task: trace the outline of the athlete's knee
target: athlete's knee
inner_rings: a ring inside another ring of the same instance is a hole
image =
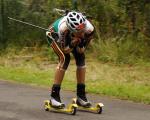
[[[85,66],[85,55],[84,54],[80,54],[76,60],[76,65],[80,67]]]
[[[86,65],[81,65],[83,66],[77,66],[77,69],[86,69]]]
[[[63,69],[67,70],[65,69],[67,69],[70,62],[70,54],[65,54],[65,60],[64,62]]]

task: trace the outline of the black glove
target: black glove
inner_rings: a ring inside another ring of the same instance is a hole
[[[51,36],[57,41],[59,38],[58,34],[55,32],[51,32]]]
[[[81,41],[78,46],[81,48],[84,47],[85,43],[85,40],[83,39],[81,39]]]

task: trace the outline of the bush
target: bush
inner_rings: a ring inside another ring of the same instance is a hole
[[[110,39],[104,42],[102,42],[98,44],[96,43],[92,45],[95,47],[91,47],[95,49],[96,50],[93,50],[97,56],[98,60],[105,62],[113,62],[119,64],[135,64],[139,62],[140,61],[150,62],[150,58],[148,46],[143,40],[143,38],[138,37],[136,40],[131,37],[133,36],[129,36],[125,38],[122,38],[122,41],[113,41],[117,39]]]

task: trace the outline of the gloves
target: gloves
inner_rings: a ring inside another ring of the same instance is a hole
[[[73,48],[71,48],[68,46],[66,47],[62,50],[62,51],[67,54],[71,52]]]
[[[72,37],[72,41],[71,42],[70,47],[74,47],[78,45],[81,41],[81,39],[79,38]]]
[[[76,48],[77,52],[81,54],[84,53],[85,49],[84,43],[85,45],[85,40],[83,39],[81,39],[80,42]]]
[[[84,45],[83,47],[81,47],[77,46],[76,48],[77,52],[81,54],[84,53],[85,49]]]

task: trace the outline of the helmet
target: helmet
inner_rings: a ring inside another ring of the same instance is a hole
[[[76,32],[83,30],[85,27],[86,22],[84,21],[86,21],[84,17],[81,13],[75,12],[69,12],[67,15],[67,22],[66,22],[68,27],[71,31]]]

